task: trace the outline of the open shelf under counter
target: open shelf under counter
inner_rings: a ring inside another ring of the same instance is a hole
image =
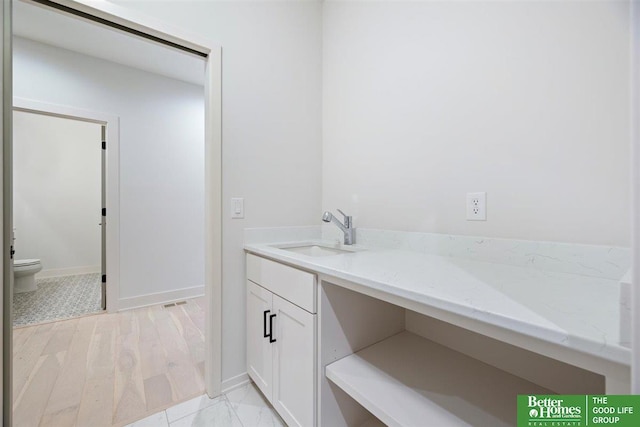
[[[505,427],[516,425],[516,400],[518,394],[554,394],[554,392],[412,333],[405,331],[330,364],[326,366],[325,376],[376,417],[389,426],[417,426],[432,425],[441,427],[450,426],[478,426]]]

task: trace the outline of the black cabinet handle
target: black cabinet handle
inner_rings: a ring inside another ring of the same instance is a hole
[[[263,313],[263,337],[265,338],[270,337],[270,334],[267,334],[267,314],[270,313],[270,310],[265,310]]]
[[[272,343],[276,342],[276,340],[277,339],[273,338],[273,320],[276,316],[276,314],[272,314],[271,316],[270,314],[269,325],[270,330],[269,339],[270,337],[269,342]]]

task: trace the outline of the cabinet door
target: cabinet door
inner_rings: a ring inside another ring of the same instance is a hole
[[[246,327],[247,335],[247,371],[249,375],[268,400],[271,401],[273,384],[272,383],[273,345],[268,338],[264,337],[265,331],[269,334],[269,316],[273,314],[272,307],[272,293],[248,280],[247,282],[247,292],[246,315],[247,323]]]
[[[276,315],[274,330],[274,337],[276,341],[274,345],[273,397],[272,404],[288,425],[309,427],[315,425],[315,344],[316,316],[273,294],[273,308]]]

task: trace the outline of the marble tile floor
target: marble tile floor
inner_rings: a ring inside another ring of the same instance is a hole
[[[127,427],[208,427],[212,426],[221,427],[266,427],[285,426],[285,424],[258,390],[253,383],[248,383],[212,400],[204,395],[176,405],[128,425]]]

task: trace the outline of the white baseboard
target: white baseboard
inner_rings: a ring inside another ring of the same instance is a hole
[[[101,273],[101,267],[99,264],[94,266],[87,266],[75,267],[56,269],[49,269],[43,270],[35,275],[38,278],[45,278],[67,276],[84,274],[97,273]]]
[[[228,393],[228,392],[245,385],[251,381],[247,373],[244,373],[222,381],[221,387],[222,391],[222,394]]]
[[[186,288],[175,290],[142,295],[134,297],[123,298],[119,299],[118,306],[118,311],[126,310],[153,305],[164,304],[197,297],[204,295],[204,286],[197,286],[195,287]]]

